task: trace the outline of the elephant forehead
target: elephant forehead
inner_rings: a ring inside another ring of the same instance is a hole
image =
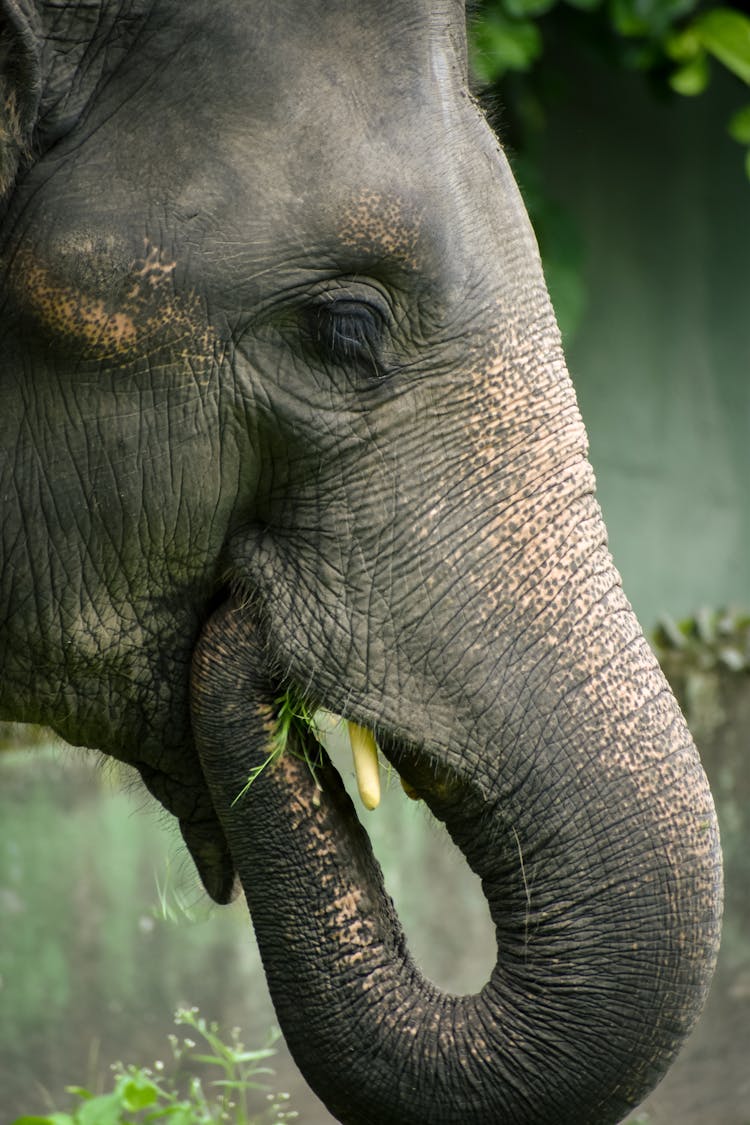
[[[418,269],[418,254],[423,210],[414,202],[397,193],[366,188],[354,194],[344,212],[338,233],[341,244],[355,252],[375,258],[385,258],[396,261],[410,269]]]
[[[75,247],[44,253],[25,245],[16,255],[9,273],[9,288],[23,316],[31,316],[44,332],[84,359],[125,362],[168,345],[176,359],[208,352],[214,342],[196,293],[175,293],[173,279],[176,262],[165,257],[157,248],[145,244],[143,255],[121,266],[116,257],[84,238]]]

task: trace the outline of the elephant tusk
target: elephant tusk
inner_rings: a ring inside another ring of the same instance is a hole
[[[353,756],[355,772],[359,793],[363,803],[367,809],[372,810],[378,806],[381,794],[377,746],[372,732],[349,720],[347,724]]]

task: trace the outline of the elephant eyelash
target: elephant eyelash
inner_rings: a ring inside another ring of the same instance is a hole
[[[358,367],[371,379],[382,379],[389,373],[381,359],[381,351],[385,328],[384,319],[380,311],[368,304],[347,299],[336,299],[315,303],[308,312],[306,335],[323,361]]]

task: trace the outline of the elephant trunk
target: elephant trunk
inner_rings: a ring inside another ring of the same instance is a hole
[[[247,896],[277,1015],[292,1053],[311,1086],[344,1125],[566,1125],[605,1125],[619,1121],[660,1078],[698,1014],[710,979],[717,945],[721,874],[712,802],[693,751],[686,742],[644,762],[630,743],[639,723],[623,724],[623,743],[565,770],[539,746],[492,785],[476,770],[470,778],[435,764],[425,750],[386,744],[386,753],[439,817],[482,880],[497,934],[498,958],[488,982],[478,995],[448,996],[423,977],[411,958],[371,848],[338,775],[325,757],[312,774],[305,757],[318,759],[318,747],[301,745],[261,773],[238,801],[249,774],[265,760],[274,727],[273,689],[264,677],[265,655],[244,612],[224,606],[207,625],[195,654],[193,681],[194,732],[203,767]],[[675,708],[662,722],[673,727],[681,721]]]

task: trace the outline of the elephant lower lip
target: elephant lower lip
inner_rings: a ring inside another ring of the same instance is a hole
[[[235,867],[223,832],[217,823],[198,822],[191,820],[180,820],[180,829],[186,845],[192,856],[204,888],[213,901],[221,905],[227,904],[235,899],[239,893],[240,887]]]
[[[205,890],[214,901],[220,904],[226,904],[236,897],[239,887],[235,868],[223,830],[216,814],[210,794],[200,774],[177,777],[143,762],[136,762],[136,766],[148,791],[177,818],[184,841],[192,857]]]

